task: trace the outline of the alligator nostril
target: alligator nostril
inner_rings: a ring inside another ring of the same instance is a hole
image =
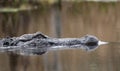
[[[88,42],[86,43],[85,44],[85,45],[90,46],[95,46],[99,44],[96,42]]]

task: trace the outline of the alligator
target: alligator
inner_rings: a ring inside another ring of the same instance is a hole
[[[95,50],[98,46],[99,45],[98,43],[99,41],[97,37],[90,35],[85,35],[84,37],[78,38],[56,38],[48,37],[48,36],[41,33],[42,32],[36,32],[38,33],[30,34],[25,34],[19,37],[11,37],[1,38],[0,41],[0,52],[5,52],[18,54],[25,55],[40,55],[44,54],[48,51],[51,50],[66,49],[83,49],[87,51],[91,51]]]

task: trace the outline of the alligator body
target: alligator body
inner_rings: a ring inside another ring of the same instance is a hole
[[[49,37],[39,32],[32,34],[26,34],[19,37],[12,37],[12,38],[10,37],[1,39],[0,42],[0,52],[10,52],[18,54],[27,55],[41,55],[45,53],[50,50],[59,49],[68,49],[73,48],[71,49],[78,48],[85,49],[87,51],[91,51],[97,48],[98,44],[98,40],[95,36],[89,35],[83,36],[85,37],[77,38],[55,38]]]

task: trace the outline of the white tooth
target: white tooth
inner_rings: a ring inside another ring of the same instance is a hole
[[[108,42],[100,41],[99,40],[98,45],[101,45],[108,44]]]

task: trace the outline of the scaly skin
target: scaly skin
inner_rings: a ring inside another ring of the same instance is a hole
[[[1,45],[0,51],[3,52],[10,52],[18,54],[29,55],[39,55],[43,54],[49,50],[60,49],[78,48],[84,49],[88,51],[95,50],[93,49],[97,48],[98,44],[98,39],[94,36],[88,35],[81,38],[52,38],[42,34],[39,32],[38,32],[34,34],[26,34],[22,36],[18,37],[8,38],[4,38],[0,40],[0,47]]]

